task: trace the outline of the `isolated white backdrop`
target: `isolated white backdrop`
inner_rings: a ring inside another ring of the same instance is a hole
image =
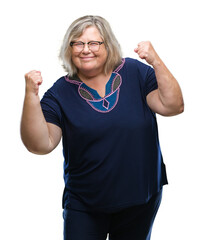
[[[44,0],[10,0],[0,4],[0,42],[0,77],[0,110],[1,114],[0,121],[1,146],[0,169],[0,239],[5,240],[17,239],[26,240],[55,240],[62,239],[63,225],[61,203],[63,188],[63,167],[62,148],[60,144],[54,152],[45,156],[34,155],[26,151],[20,139],[19,129],[25,88],[24,74],[32,69],[41,70],[44,81],[39,92],[41,96],[58,78],[65,74],[58,60],[58,53],[65,32],[70,23],[78,17],[89,14],[100,15],[106,18],[110,23],[116,36],[121,44],[124,57],[138,58],[133,50],[141,40],[150,40],[161,57],[180,83],[185,98],[185,112],[181,115],[169,118],[158,116],[159,134],[164,160],[167,170],[169,185],[164,187],[163,200],[153,228],[152,240],[193,239],[203,239],[203,225],[204,203],[203,185],[204,181],[203,146],[204,123],[203,104],[203,68],[204,42],[203,25],[204,21],[202,1],[175,0],[167,1],[158,0],[134,1],[100,1],[92,0],[86,1]]]

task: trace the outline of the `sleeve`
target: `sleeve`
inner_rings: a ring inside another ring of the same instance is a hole
[[[140,84],[143,95],[145,97],[152,91],[157,89],[158,87],[158,86],[154,69],[150,66],[142,62],[135,59],[133,59],[127,58],[128,68],[129,66],[128,71],[131,72],[130,75],[135,76],[139,79]]]
[[[52,123],[62,128],[62,124],[61,117],[62,119],[61,109],[58,101],[54,93],[50,90],[48,90],[44,95],[42,99],[41,100],[41,107],[45,118],[47,122]]]
[[[144,89],[145,96],[146,96],[152,91],[157,89],[158,87],[158,86],[155,73],[154,69],[152,67],[148,66],[147,69],[145,80],[145,84]]]

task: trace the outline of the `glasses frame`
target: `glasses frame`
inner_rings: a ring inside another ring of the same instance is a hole
[[[82,52],[84,50],[85,44],[87,44],[90,51],[91,50],[93,52],[98,52],[100,48],[100,44],[101,45],[105,42],[101,41],[90,41],[86,43],[81,41],[72,41],[74,42],[70,42],[70,45],[73,49],[74,44],[77,43],[82,44],[78,46],[83,46],[83,48],[79,51],[74,51],[77,52]],[[92,43],[97,43],[98,45],[99,46],[97,51],[92,50],[90,47],[91,42]]]

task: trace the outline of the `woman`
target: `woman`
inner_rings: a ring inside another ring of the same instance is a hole
[[[154,219],[160,204],[163,185],[167,184],[166,173],[159,144],[155,112],[164,116],[173,116],[184,111],[182,94],[179,85],[157,54],[150,42],[141,42],[135,50],[141,59],[145,59],[149,66],[133,59],[121,57],[120,47],[107,21],[99,16],[85,16],[73,22],[65,35],[60,55],[64,67],[68,74],[57,81],[45,94],[41,101],[38,95],[39,87],[43,81],[40,71],[31,71],[25,75],[26,83],[26,91],[21,126],[22,140],[29,151],[38,154],[46,154],[52,151],[63,137],[64,171],[65,188],[63,197],[64,239],[75,240],[105,240],[108,232],[110,240],[150,239],[151,230]]]

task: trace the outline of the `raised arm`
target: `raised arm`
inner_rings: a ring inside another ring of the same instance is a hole
[[[166,116],[171,116],[179,114],[184,111],[184,104],[181,90],[179,85],[177,81],[165,65],[156,52],[150,42],[141,42],[135,50],[141,59],[145,59],[148,64],[152,65],[155,71],[156,76],[158,85],[158,89],[151,92],[147,95],[147,102],[150,108],[155,112],[161,115]]]
[[[41,108],[39,94],[38,96],[39,87],[42,83],[42,77],[40,72],[35,70],[30,72],[25,75],[26,85],[25,97],[22,116],[21,123],[21,137],[24,144],[29,151],[36,154],[46,154],[50,152],[57,146],[60,141],[62,135],[61,128],[51,123],[47,123],[45,119]]]

